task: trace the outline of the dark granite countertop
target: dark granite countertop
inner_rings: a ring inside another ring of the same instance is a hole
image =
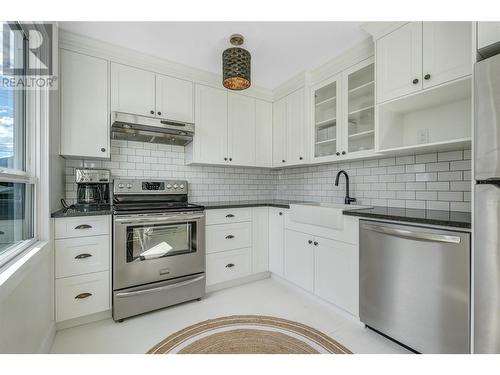
[[[285,200],[272,200],[259,200],[237,201],[231,201],[209,202],[193,202],[191,203],[202,205],[208,210],[211,209],[238,208],[253,207],[263,207],[267,206],[270,207],[285,208],[289,208],[290,204],[297,203],[302,203],[304,202]]]
[[[63,208],[56,211],[51,214],[51,218],[58,218],[73,217],[84,216],[107,215],[111,215],[113,212],[111,205],[88,206],[89,205],[77,205],[69,208]]]
[[[343,214],[345,215],[362,217],[367,218],[380,219],[407,222],[455,227],[471,229],[471,214],[467,212],[446,211],[418,209],[412,209],[385,207],[373,207],[371,208],[359,209],[344,211]]]

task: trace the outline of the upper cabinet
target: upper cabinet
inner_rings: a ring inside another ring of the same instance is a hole
[[[415,92],[422,88],[422,22],[413,22],[405,25],[376,41],[376,48],[377,70],[376,74],[377,82],[377,101],[381,102]]]
[[[187,163],[244,166],[257,166],[268,167],[272,166],[272,104],[267,102],[250,97],[202,85],[196,85],[195,104],[196,127],[194,141],[188,148]]]
[[[108,86],[108,62],[102,59],[62,49],[60,49],[60,73],[61,77],[60,90],[60,123],[61,129],[60,154],[66,157],[95,158],[109,158],[110,152],[110,120],[108,100],[109,91]]]
[[[473,59],[472,46],[472,27],[471,22],[423,22],[423,89],[441,84],[462,77],[472,74]]]
[[[304,164],[308,161],[308,137],[305,116],[305,89],[302,88],[273,103],[273,166],[277,167],[284,166]]]
[[[111,110],[121,112],[146,116],[155,116],[155,88],[156,84],[155,73],[148,71],[120,64],[111,63]]]
[[[196,125],[194,141],[192,144],[194,148],[193,162],[197,162],[211,164],[221,164],[228,162],[227,149],[227,142],[228,138],[227,133],[228,126],[227,105],[227,91],[201,85],[196,85]]]
[[[411,22],[382,37],[376,41],[377,77],[377,102],[379,103],[387,101],[472,74],[472,27],[470,22]]]
[[[157,117],[184,123],[194,123],[193,83],[192,82],[163,75],[159,74],[156,74],[156,117]]]
[[[312,103],[313,141],[313,160],[319,162],[336,161],[354,157],[367,156],[373,153],[375,136],[374,123],[374,92],[375,88],[374,75],[374,60],[370,58],[315,86],[311,90]]]
[[[193,86],[192,82],[159,74],[153,72],[115,63],[111,63],[111,105],[112,111],[124,112],[127,113],[160,118],[179,122],[194,123],[193,112]]]

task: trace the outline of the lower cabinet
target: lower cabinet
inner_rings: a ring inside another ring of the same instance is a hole
[[[288,229],[285,229],[284,278],[288,281],[343,309],[353,315],[358,317],[358,252],[357,245],[316,236]]]
[[[207,256],[206,267],[207,285],[212,285],[251,275],[251,268],[252,248],[243,248],[245,249],[240,249],[209,254]]]
[[[268,220],[269,211],[268,207],[255,207],[251,208],[223,209],[206,210],[206,267],[207,287],[249,276],[253,274],[257,274],[269,271],[268,258]]]
[[[354,245],[322,238],[315,238],[317,244],[314,249],[314,293],[321,298],[338,306],[354,315],[357,315],[357,291],[358,287],[356,250],[356,246]]]
[[[284,268],[284,276],[287,280],[308,291],[313,293],[314,287],[314,251],[312,237],[309,235],[289,230],[285,230],[285,245]]]
[[[61,218],[55,218],[55,291],[56,323],[104,311],[111,309],[111,218],[108,214],[100,216],[92,216]]]
[[[107,271],[94,273],[59,279],[56,280],[55,289],[56,287],[56,321],[58,322],[110,309],[110,273]]]
[[[286,209],[271,207],[269,209],[269,242],[269,271],[280,276],[283,276],[284,260],[284,226]]]

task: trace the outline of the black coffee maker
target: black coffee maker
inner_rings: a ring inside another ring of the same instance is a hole
[[[109,170],[103,169],[85,168],[87,169],[75,169],[75,178],[77,186],[77,204],[84,205],[110,205],[110,190],[111,174]]]

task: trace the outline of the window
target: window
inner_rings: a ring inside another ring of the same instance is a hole
[[[28,38],[20,25],[16,23],[2,23],[0,38],[2,65],[0,65],[0,196],[0,267],[29,245],[35,237],[34,228],[34,195],[35,187],[32,173],[34,168],[30,165],[29,150],[28,146],[33,126],[27,123],[29,107],[28,92],[23,85],[13,87],[5,82],[14,78],[20,78],[8,74],[8,69],[19,68],[25,71],[28,63]],[[4,51],[8,51],[8,60],[4,55]]]

